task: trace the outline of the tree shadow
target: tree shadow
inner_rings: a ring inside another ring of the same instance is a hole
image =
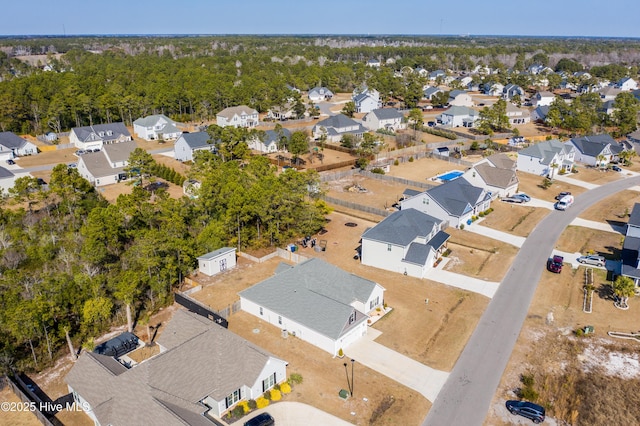
[[[615,297],[612,285],[608,284],[602,284],[594,291],[597,293],[598,297],[604,300],[615,300]]]
[[[604,256],[609,260],[617,260],[621,259],[622,255],[622,251],[620,248],[611,246],[605,246],[604,248],[609,251],[607,252],[609,253],[597,253]]]

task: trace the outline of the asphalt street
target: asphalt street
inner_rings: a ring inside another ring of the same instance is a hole
[[[525,241],[513,263],[481,318],[475,330],[423,423],[426,426],[459,425],[482,425],[518,337],[540,278],[545,269],[546,262],[563,230],[585,209],[612,194],[631,187],[640,184],[640,177],[636,176],[613,182],[588,191],[576,197],[574,204],[567,211],[553,211],[536,227]]]

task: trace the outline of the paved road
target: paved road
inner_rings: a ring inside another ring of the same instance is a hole
[[[586,192],[576,197],[574,205],[565,212],[553,211],[539,224],[525,241],[494,297],[493,297],[449,377],[423,423],[426,426],[459,425],[482,425],[484,421],[525,319],[531,302],[548,257],[551,253],[562,231],[585,209],[611,194],[640,184],[640,177],[631,177],[604,185]]]

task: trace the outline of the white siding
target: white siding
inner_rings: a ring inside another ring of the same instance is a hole
[[[626,236],[629,237],[633,237],[640,238],[640,227],[634,226],[627,226]]]
[[[212,276],[222,272],[221,263],[225,265],[225,270],[235,268],[236,264],[236,256],[235,251],[229,251],[229,252],[219,255],[211,259],[198,259],[199,263],[199,271],[205,275]]]

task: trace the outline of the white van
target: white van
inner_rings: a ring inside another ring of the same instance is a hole
[[[573,203],[574,199],[572,195],[566,195],[556,202],[555,207],[558,210],[563,210],[563,211],[570,207]]]

